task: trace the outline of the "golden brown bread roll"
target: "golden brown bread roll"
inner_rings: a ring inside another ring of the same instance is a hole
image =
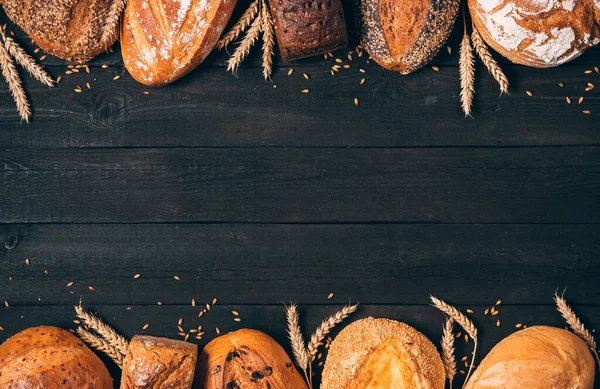
[[[27,329],[13,336],[0,346],[0,389],[28,389],[51,388],[79,389],[83,388],[106,389],[112,389],[113,385],[111,376],[101,360],[77,338],[67,331],[56,327],[41,326]]]
[[[577,57],[590,47],[599,43],[598,25],[594,19],[594,7],[600,7],[600,2],[595,6],[593,0],[468,0],[469,10],[475,25],[486,42],[499,53],[515,63],[535,67],[543,68],[557,66]]]
[[[226,25],[236,4],[236,0],[186,0],[182,1],[162,0],[129,0],[126,6],[121,25],[121,37],[122,53],[125,66],[129,72],[137,81],[150,86],[159,86],[168,84],[186,75],[201,63],[213,48]]]
[[[594,384],[595,363],[587,345],[575,335],[566,330],[547,326],[534,326],[510,335],[495,346],[479,365],[464,389],[547,389],[551,388],[564,389],[592,389]]]
[[[123,366],[123,371],[120,389],[165,389],[169,388],[188,389],[192,387],[198,352],[198,346],[191,343],[163,338],[135,335],[129,345]]]
[[[0,0],[0,3],[11,20],[21,27],[35,42],[40,48],[49,53],[72,62],[83,63],[103,52],[115,42],[118,32],[117,26],[114,35],[108,42],[101,43],[102,29],[106,20],[111,0],[31,0],[27,1],[19,0]]]
[[[354,322],[343,329],[331,344],[322,377],[321,389],[385,389],[394,388],[417,389],[444,389],[445,373],[441,357],[433,344],[422,334],[407,324],[388,319],[368,318]]]
[[[257,330],[243,329],[219,337],[210,342],[203,350],[200,356],[200,370],[204,389],[262,389],[266,388],[275,389],[308,389],[305,382],[282,347],[268,335]]]

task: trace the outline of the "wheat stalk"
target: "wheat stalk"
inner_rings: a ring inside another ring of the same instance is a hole
[[[477,330],[473,322],[469,319],[456,308],[433,296],[430,296],[430,299],[434,307],[435,307],[445,313],[461,326],[468,334],[472,338],[474,342],[474,347],[471,362],[464,382],[467,383],[473,368],[477,350],[478,345],[478,341]]]
[[[557,306],[557,309],[575,334],[581,338],[588,346],[594,355],[600,367],[600,358],[597,351],[597,345],[595,340],[591,333],[587,330],[563,297],[555,293],[554,300]]]
[[[263,40],[263,44],[262,48],[263,52],[262,58],[263,74],[266,81],[271,76],[272,72],[273,59],[274,51],[274,29],[272,20],[271,15],[267,6],[265,0],[262,0],[262,22]]]
[[[260,17],[256,17],[253,22],[250,28],[247,32],[245,36],[242,40],[240,44],[235,50],[232,56],[227,62],[227,71],[232,71],[235,75],[241,63],[249,53],[251,48],[259,37],[261,32],[262,18]]]
[[[128,0],[113,0],[113,1],[109,9],[107,17],[102,28],[101,42],[108,45],[109,42],[113,36],[117,25]]]
[[[105,339],[106,341],[123,355],[127,353],[128,344],[127,340],[122,336],[116,333],[116,331],[97,317],[85,311],[80,304],[74,307],[76,312],[77,317],[84,321],[87,325]]]
[[[251,23],[256,17],[258,12],[259,6],[259,0],[254,0],[238,21],[234,25],[217,43],[215,47],[219,50],[221,50],[234,41],[238,38],[240,34],[246,30]]]
[[[91,347],[109,356],[118,366],[122,368],[124,356],[116,347],[112,345],[106,340],[89,332],[80,326],[76,330],[78,337]]]
[[[20,117],[28,123],[31,115],[30,107],[18,73],[11,57],[4,45],[0,45],[0,65],[2,74],[8,85],[12,96],[16,104]]]
[[[471,35],[473,46],[476,52],[486,67],[489,72],[499,84],[501,93],[508,93],[509,83],[507,78],[498,64],[489,51],[487,45],[474,25],[472,25],[472,33]]]
[[[9,54],[16,60],[16,62],[29,72],[32,76],[43,84],[49,87],[53,87],[54,82],[41,65],[37,64],[34,58],[32,57],[11,38],[6,36],[4,31],[0,30],[0,33],[4,41],[4,45]]]
[[[465,117],[471,116],[471,111],[474,93],[475,93],[474,87],[475,73],[473,50],[470,42],[469,35],[465,32],[460,48],[460,56],[459,63],[460,77],[461,93],[460,91],[461,104]]]
[[[305,376],[306,381],[311,386],[308,374],[308,369],[310,357],[309,357],[299,323],[299,315],[297,307],[295,304],[290,304],[290,306],[286,306],[286,314],[288,326],[288,334],[292,347],[292,349],[296,364],[301,368]]]
[[[358,307],[358,304],[354,305],[347,305],[343,307],[340,311],[321,322],[319,326],[312,335],[307,347],[307,348],[312,360],[317,354],[318,348],[322,345],[325,338],[329,333],[336,325],[340,323],[352,313],[356,311]]]
[[[454,320],[448,317],[443,328],[443,334],[441,342],[442,350],[442,358],[446,374],[450,389],[452,388],[453,379],[456,373],[456,366],[454,342],[453,330],[453,326]]]

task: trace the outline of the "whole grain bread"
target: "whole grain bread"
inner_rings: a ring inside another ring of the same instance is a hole
[[[114,36],[108,42],[101,42],[102,31],[112,0],[0,0],[0,4],[10,19],[25,31],[42,50],[64,59],[78,63],[84,63],[104,51],[114,43],[118,34],[118,27],[115,28]]]
[[[4,342],[0,347],[0,389],[28,389],[51,388],[78,389],[84,388],[105,389],[112,389],[113,385],[111,376],[101,360],[87,347],[78,339],[68,331],[55,327],[42,326],[27,329],[18,333]]]
[[[460,0],[361,0],[360,9],[362,44],[376,62],[387,69],[398,71],[404,75],[415,71],[429,63],[447,39],[454,24],[460,4]]]
[[[292,60],[316,55],[335,50],[347,46],[348,39],[344,14],[341,0],[268,0],[273,18],[279,50],[284,60]]]

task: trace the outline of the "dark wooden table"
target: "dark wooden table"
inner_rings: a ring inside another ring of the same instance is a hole
[[[438,343],[444,316],[427,304],[430,293],[473,312],[472,316],[481,331],[482,357],[498,341],[515,330],[516,323],[565,326],[552,303],[553,292],[568,287],[566,296],[589,328],[600,325],[600,76],[592,70],[600,64],[600,49],[593,50],[565,67],[541,70],[501,63],[511,82],[511,96],[499,96],[497,84],[480,64],[477,69],[477,90],[473,119],[465,119],[460,111],[457,54],[461,31],[455,31],[449,43],[452,55],[444,47],[432,65],[408,77],[389,72],[355,54],[350,63],[345,49],[334,54],[352,67],[330,75],[334,59],[316,58],[278,65],[272,83],[262,81],[259,57],[255,53],[235,77],[224,70],[225,54],[214,54],[189,76],[165,89],[150,89],[135,82],[124,69],[118,50],[90,61],[90,70],[67,75],[66,63],[49,55],[44,61],[51,74],[63,80],[50,90],[22,75],[35,113],[30,125],[20,123],[7,88],[0,84],[0,300],[9,306],[0,308],[0,341],[24,328],[45,324],[73,328],[73,305],[81,301],[126,336],[141,333],[179,338],[177,324],[181,316],[186,330],[202,324],[207,332],[201,346],[216,336],[215,327],[225,332],[244,327],[263,329],[287,347],[283,302],[299,303],[306,333],[348,301],[362,303],[355,318],[373,315],[406,321]],[[215,297],[219,302],[200,319],[198,311]],[[497,317],[482,313],[501,299]],[[17,40],[33,52],[27,38],[17,30]],[[231,310],[239,311],[242,322],[234,322]],[[467,355],[470,346],[460,342],[461,355]],[[599,86],[585,93],[587,82]]]

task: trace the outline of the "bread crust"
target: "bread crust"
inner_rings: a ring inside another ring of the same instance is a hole
[[[175,340],[147,336],[135,335],[130,342],[123,366],[123,371],[120,389],[188,389],[192,387],[198,354],[198,348],[196,344]]]
[[[307,389],[306,384],[288,356],[280,345],[268,335],[256,330],[243,329],[219,337],[207,344],[200,356],[200,371],[202,387],[206,389],[240,388],[247,389]]]
[[[189,73],[201,63],[212,50],[230,18],[237,0],[129,0],[125,9],[121,25],[121,40],[123,59],[125,66],[131,75],[140,83],[151,86],[160,86],[169,84]]]
[[[468,0],[469,10],[473,21],[486,43],[502,55],[515,63],[540,68],[554,67],[575,59],[590,47],[599,43],[600,32],[597,19],[599,3],[595,3],[594,0],[545,0],[541,1],[521,0]]]
[[[101,43],[102,29],[106,20],[111,0],[0,0],[2,6],[7,15],[29,35],[41,49],[51,54],[75,63],[84,63],[101,53],[113,44],[117,38],[118,32],[118,26],[116,27],[112,38],[107,42]]]
[[[425,336],[409,325],[389,319],[368,318],[354,322],[343,329],[331,344],[322,376],[321,389],[357,389],[361,388],[378,389],[396,388],[417,389],[444,389],[445,373],[441,358],[435,347]]]
[[[586,344],[574,334],[566,330],[558,328],[545,326],[534,326],[514,333],[503,340],[495,346],[479,365],[464,389],[546,389],[551,388],[592,389],[594,384],[595,362]]]
[[[113,385],[111,376],[101,360],[77,338],[67,331],[56,327],[41,326],[27,329],[6,340],[0,347],[0,389],[28,389],[51,388],[78,389],[86,388],[103,389],[112,389]]]

